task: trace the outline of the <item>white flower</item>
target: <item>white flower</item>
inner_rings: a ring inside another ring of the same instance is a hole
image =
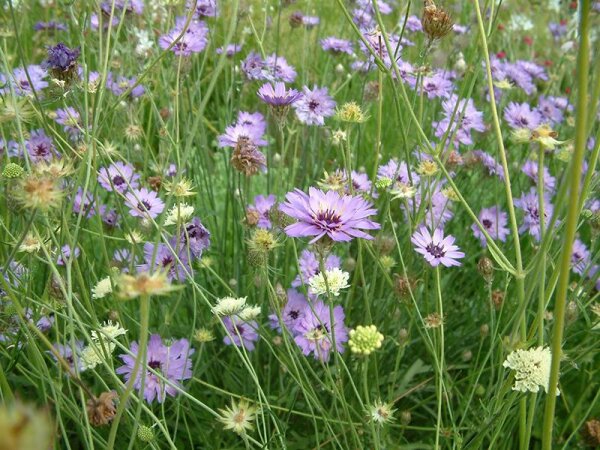
[[[154,45],[154,43],[151,38],[149,31],[145,29],[140,29],[134,28],[133,31],[138,41],[135,49],[135,53],[139,56],[147,56],[150,51]]]
[[[541,385],[547,393],[548,392],[552,354],[549,348],[541,346],[527,350],[519,349],[509,354],[502,365],[515,371],[515,383],[512,389],[523,392],[532,392],[537,393]],[[560,393],[557,389],[557,395]]]
[[[112,287],[110,277],[106,277],[98,282],[92,290],[92,299],[100,299],[104,297],[112,292]]]
[[[318,295],[327,294],[328,290],[333,296],[339,296],[341,290],[348,287],[349,273],[337,268],[335,268],[318,274],[310,278],[309,285],[311,293]]]
[[[216,315],[221,316],[228,316],[240,313],[245,307],[247,298],[246,297],[236,298],[230,297],[226,297],[218,300],[216,305],[212,308],[212,312]]]
[[[19,247],[19,251],[30,253],[38,252],[41,248],[41,244],[40,240],[32,234],[28,234],[23,240]]]
[[[169,210],[167,217],[164,224],[166,226],[175,224],[180,223],[184,223],[188,221],[192,216],[194,212],[194,207],[186,203],[182,203],[174,206]]]
[[[138,243],[144,242],[144,238],[143,237],[138,231],[134,230],[133,229],[130,233],[126,233],[125,235],[125,239],[132,245],[134,245]]]
[[[259,306],[247,306],[240,312],[239,312],[238,316],[241,320],[246,321],[250,321],[255,319],[260,315],[261,311],[261,307]]]
[[[514,31],[528,31],[534,28],[533,22],[526,16],[522,14],[513,14],[510,21],[508,26],[509,30]]]
[[[95,343],[89,345],[82,350],[80,355],[81,369],[83,371],[90,369],[94,369],[98,365],[102,363],[105,359],[105,358],[112,354],[116,346],[114,343],[104,342],[100,345]]]
[[[112,340],[121,335],[126,334],[126,330],[119,325],[118,323],[114,323],[110,321],[105,322],[98,332],[94,330],[91,334],[93,340],[98,341],[102,340],[102,336],[108,338],[108,340]]]

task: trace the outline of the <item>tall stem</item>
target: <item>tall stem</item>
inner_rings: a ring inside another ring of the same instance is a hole
[[[581,0],[580,5],[579,40],[580,42],[577,59],[577,99],[575,125],[575,147],[569,175],[569,201],[566,222],[566,227],[560,262],[560,272],[555,302],[554,317],[554,325],[552,335],[552,360],[548,392],[545,404],[542,439],[542,450],[550,450],[552,445],[552,437],[558,379],[562,349],[561,348],[564,328],[566,299],[569,281],[572,249],[576,231],[579,212],[579,191],[582,166],[586,143],[588,78],[589,64],[589,20],[590,0]]]
[[[445,360],[444,348],[445,344],[444,339],[444,318],[442,297],[441,288],[441,283],[440,268],[436,266],[436,279],[437,301],[437,311],[440,317],[439,336],[439,340],[437,343],[439,348],[438,373],[436,386],[437,388],[437,422],[436,427],[435,450],[439,449],[439,442],[440,432],[442,425],[442,410],[443,388],[444,366],[444,358]]]

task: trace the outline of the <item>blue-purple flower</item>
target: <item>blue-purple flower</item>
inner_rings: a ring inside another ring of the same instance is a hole
[[[415,245],[415,251],[421,254],[432,267],[436,267],[440,264],[447,267],[456,266],[462,265],[458,260],[463,258],[465,254],[461,252],[458,246],[454,245],[455,239],[452,235],[444,237],[443,230],[436,228],[432,235],[425,226],[422,226],[414,232],[411,238],[411,242]]]
[[[125,364],[114,371],[123,375],[126,381],[134,377],[134,388],[138,389],[148,403],[152,403],[156,399],[159,403],[163,403],[167,395],[175,396],[181,388],[181,381],[192,378],[192,362],[190,357],[195,351],[186,339],[173,340],[170,345],[166,345],[158,333],[150,336],[146,352],[146,368],[140,367],[137,373],[133,373],[136,359],[140,350],[137,342],[132,342],[131,347],[132,355],[126,354],[119,356]],[[144,389],[142,393],[142,371],[144,375]],[[159,375],[152,373],[150,369],[158,373]]]
[[[105,190],[109,192],[115,191],[124,194],[129,188],[134,189],[138,189],[140,175],[135,172],[133,167],[129,164],[118,161],[109,166],[100,168],[98,172],[98,181]]]
[[[496,206],[489,208],[483,208],[480,212],[478,218],[479,221],[485,229],[488,234],[494,239],[504,242],[509,234],[509,231],[507,227],[507,214]],[[483,247],[487,247],[487,241],[485,236],[477,224],[473,224],[471,228],[475,237],[479,239]]]
[[[341,39],[336,37],[331,36],[326,38],[325,38],[320,41],[323,50],[328,51],[334,54],[340,54],[345,53],[349,55],[353,55],[353,47],[351,42],[345,39]]]
[[[519,233],[527,232],[534,237],[536,241],[539,241],[541,237],[541,225],[538,195],[536,188],[532,188],[528,193],[524,193],[520,198],[515,199],[514,203],[516,207],[522,210],[524,214],[523,222],[519,229]],[[544,193],[544,226],[547,227],[549,218],[553,215],[553,206],[547,193]]]
[[[223,324],[229,333],[230,334],[224,337],[223,342],[227,345],[235,345],[239,347],[243,347],[248,351],[252,351],[255,347],[255,343],[259,338],[258,329],[258,325],[256,321],[245,321],[236,315],[233,316],[228,316],[223,318]]]
[[[194,53],[200,53],[205,49],[207,42],[208,28],[203,21],[193,20],[186,27],[187,17],[178,17],[174,28],[165,35],[161,36],[158,41],[159,46],[165,50],[169,48],[176,56],[182,56],[187,57]]]
[[[254,205],[248,205],[246,212],[247,221],[249,222],[255,223],[258,228],[270,229],[272,226],[269,215],[272,208],[276,202],[276,197],[272,194],[267,196],[259,195],[254,198]]]
[[[541,123],[542,118],[539,112],[531,108],[529,104],[525,103],[520,103],[510,102],[504,110],[504,117],[508,125],[513,129],[526,128],[532,130],[538,127]]]
[[[140,189],[134,189],[126,193],[125,204],[130,208],[129,212],[131,216],[146,218],[148,217],[155,218],[164,210],[165,206],[164,202],[159,198],[156,192],[148,190],[147,188],[142,188]]]
[[[311,187],[308,194],[297,189],[286,194],[286,201],[279,206],[280,210],[291,217],[299,221],[284,228],[287,235],[293,237],[315,236],[309,243],[313,243],[326,236],[335,241],[345,242],[350,241],[354,238],[374,239],[362,230],[372,230],[379,229],[380,225],[367,218],[377,213],[376,209],[372,208],[372,204],[361,197],[348,195],[341,195],[335,191],[324,192],[318,189]]]
[[[51,138],[47,135],[43,129],[30,131],[30,137],[26,143],[26,148],[29,156],[34,163],[38,163],[42,161],[50,162],[58,154]]]
[[[304,295],[294,289],[287,289],[287,300],[285,305],[281,311],[281,321],[278,313],[272,313],[269,317],[271,327],[281,332],[284,326],[293,337],[298,334],[297,328],[299,323],[305,316],[306,310],[310,308],[309,304]]]
[[[300,122],[310,125],[324,125],[324,118],[332,116],[335,111],[336,102],[329,96],[327,88],[319,88],[315,85],[312,90],[304,85],[303,92],[293,104],[297,116]]]

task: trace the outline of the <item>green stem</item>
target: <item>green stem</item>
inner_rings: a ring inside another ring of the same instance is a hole
[[[127,406],[127,401],[133,390],[135,381],[140,370],[142,363],[146,356],[148,338],[149,318],[149,297],[145,295],[140,298],[140,337],[138,350],[131,375],[125,387],[125,391],[121,397],[119,403],[115,417],[111,425],[106,449],[114,449],[116,435],[121,418]],[[141,373],[140,376],[143,377],[145,373]],[[146,370],[144,366],[142,372]]]
[[[552,360],[548,392],[545,404],[542,438],[542,450],[550,450],[552,446],[552,437],[559,372],[562,349],[561,350],[565,319],[566,300],[569,282],[572,247],[576,231],[579,212],[579,192],[581,172],[586,145],[587,105],[589,66],[589,20],[590,0],[581,0],[580,9],[579,38],[580,42],[577,59],[577,92],[575,148],[569,176],[570,196],[566,220],[566,227],[560,262],[560,272],[555,302],[552,347]]]
[[[444,348],[445,344],[444,339],[444,318],[441,285],[440,267],[436,267],[437,311],[440,317],[439,338],[439,342],[437,342],[439,349],[438,372],[436,380],[437,396],[437,419],[435,444],[434,449],[439,449],[439,441],[442,424],[442,407],[443,391],[444,361],[445,357],[444,352]]]

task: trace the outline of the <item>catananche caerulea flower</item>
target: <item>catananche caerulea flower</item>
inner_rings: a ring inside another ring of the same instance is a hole
[[[310,243],[315,242],[325,236],[335,241],[349,241],[356,237],[367,239],[374,239],[362,230],[373,230],[381,228],[379,224],[367,218],[377,213],[376,209],[372,208],[372,204],[359,196],[341,195],[335,191],[324,192],[318,189],[311,187],[308,194],[297,189],[286,194],[286,201],[280,205],[280,211],[299,221],[286,227],[285,232],[292,237],[314,236]]]
[[[538,178],[538,162],[530,160],[527,160],[522,167],[521,171],[533,181],[537,186]],[[555,177],[551,176],[547,167],[543,166],[543,184],[544,190],[548,191],[553,192],[555,188],[556,181]]]
[[[239,347],[243,347],[248,351],[254,350],[255,346],[255,342],[259,339],[258,328],[258,323],[255,321],[245,321],[236,315],[223,317],[223,322],[227,330],[231,336],[225,336],[223,342],[227,345],[231,345],[233,344]]]
[[[451,94],[450,97],[442,102],[442,107],[444,112],[444,116],[441,121],[433,124],[435,131],[435,137],[442,138],[447,132],[449,137],[456,133],[455,140],[456,144],[461,143],[465,145],[473,145],[473,140],[471,134],[472,130],[481,132],[485,131],[485,125],[483,121],[483,113],[477,110],[472,99],[459,99],[456,94]]]
[[[340,54],[345,53],[349,55],[353,55],[353,48],[352,43],[348,40],[331,36],[326,38],[325,38],[320,41],[323,50],[328,51],[334,54]]]
[[[300,98],[302,94],[294,89],[286,89],[285,82],[277,82],[273,83],[267,83],[260,87],[257,94],[260,99],[267,104],[276,107],[284,107],[289,106]]]
[[[81,135],[83,127],[82,121],[79,112],[72,107],[68,106],[65,108],[56,110],[56,115],[55,120],[58,124],[63,125],[63,129],[69,136],[73,140],[77,140]]]
[[[532,188],[528,193],[524,193],[520,198],[515,199],[514,203],[517,208],[521,209],[524,213],[523,222],[519,229],[520,234],[526,231],[538,241],[540,240],[541,234],[541,227],[538,194],[536,188]],[[544,205],[544,226],[547,227],[549,219],[553,213],[553,206],[550,202],[550,198],[547,192],[546,192],[543,199]]]
[[[140,175],[134,172],[134,168],[130,164],[117,161],[109,166],[108,168],[102,167],[98,172],[98,181],[105,190],[109,192],[116,191],[123,194],[130,188],[134,189],[138,188]]]
[[[186,251],[189,246],[189,250],[193,257],[200,258],[204,250],[210,246],[210,232],[204,226],[198,217],[194,217],[191,221],[186,224],[181,231],[180,241],[184,246],[184,251]]]
[[[145,264],[139,265],[139,272],[148,272],[152,273],[156,271],[163,271],[167,273],[167,278],[171,281],[177,280],[181,282],[186,280],[186,275],[191,273],[192,270],[189,264],[187,255],[185,251],[181,251],[176,255],[174,251],[177,249],[176,242],[172,241],[170,247],[166,244],[162,243],[155,244],[151,243],[144,244],[144,250]]]
[[[425,226],[422,226],[414,232],[411,238],[411,242],[415,245],[415,251],[423,255],[425,259],[431,266],[435,267],[441,264],[447,267],[462,265],[458,260],[463,258],[465,254],[461,252],[458,246],[454,245],[455,238],[451,235],[444,237],[443,231],[437,227],[432,235]]]
[[[571,259],[571,269],[576,273],[583,275],[590,265],[591,259],[591,253],[583,242],[579,239],[575,239],[572,250]]]
[[[483,208],[479,214],[478,218],[480,223],[482,224],[488,234],[494,239],[504,242],[509,233],[507,226],[507,214],[496,206],[489,208]],[[481,229],[474,223],[471,228],[475,237],[479,239],[483,247],[487,247],[487,241]]]
[[[275,313],[269,315],[270,325],[273,329],[277,329],[281,333],[283,326],[287,329],[289,333],[294,336],[298,334],[297,328],[299,323],[304,317],[306,313],[306,309],[310,308],[309,304],[304,295],[294,289],[287,289],[287,301],[281,312],[281,322],[279,316]]]
[[[157,193],[146,188],[139,189],[134,189],[126,194],[125,204],[130,208],[129,212],[131,216],[138,217],[146,217],[155,218],[164,210],[165,206],[164,202],[158,197]]]
[[[319,88],[315,85],[312,90],[304,85],[303,91],[299,98],[294,102],[293,107],[299,120],[303,123],[310,125],[324,125],[324,118],[332,116],[335,111],[336,102],[329,96],[327,87]]]
[[[140,350],[138,342],[132,342],[130,350],[133,355],[125,354],[119,356],[125,364],[116,369],[116,373],[124,375],[125,381],[135,376],[134,387],[141,392],[142,384],[142,371],[144,379],[143,397],[150,404],[156,399],[159,403],[163,403],[167,395],[175,396],[182,387],[180,382],[192,377],[192,362],[190,357],[195,351],[190,345],[188,340],[182,339],[172,341],[170,345],[165,345],[159,334],[152,334],[149,339],[146,354],[147,368],[140,367],[137,373],[133,374],[136,358]],[[148,369],[154,370],[169,382],[168,384],[157,375],[153,373]]]
[[[182,56],[187,57],[194,53],[200,53],[205,49],[207,42],[208,28],[203,21],[194,20],[187,24],[187,17],[177,17],[175,27],[166,34],[160,37],[158,41],[160,47],[165,50],[169,48],[177,56]]]
[[[294,339],[296,343],[301,349],[304,355],[308,355],[313,354],[314,358],[324,362],[328,361],[335,341],[335,348],[339,353],[343,353],[344,349],[343,344],[348,341],[348,330],[344,324],[345,315],[342,306],[338,305],[333,308],[333,324],[331,321],[329,306],[321,301],[317,301],[304,310],[304,316],[297,323],[295,328],[297,333]]]
[[[43,129],[30,131],[30,137],[26,143],[26,148],[29,156],[34,163],[37,163],[43,161],[50,162],[55,156],[59,156],[56,150],[52,140],[45,132]]]
[[[504,117],[507,123],[510,127],[515,129],[522,128],[533,130],[538,127],[541,123],[542,118],[540,113],[534,109],[531,109],[530,105],[526,103],[520,103],[510,102],[504,110]]]
[[[270,229],[272,226],[270,219],[269,214],[276,201],[276,196],[271,194],[267,196],[259,195],[254,198],[254,205],[248,205],[246,212],[247,218],[252,218],[252,222],[254,222],[258,228]]]
[[[145,88],[140,84],[136,84],[138,80],[134,77],[129,78],[119,75],[118,77],[114,77],[112,73],[109,73],[107,79],[107,86],[110,91],[115,95],[119,96],[123,94],[128,89],[132,88],[128,95],[132,99],[137,98],[141,96],[145,93]]]

